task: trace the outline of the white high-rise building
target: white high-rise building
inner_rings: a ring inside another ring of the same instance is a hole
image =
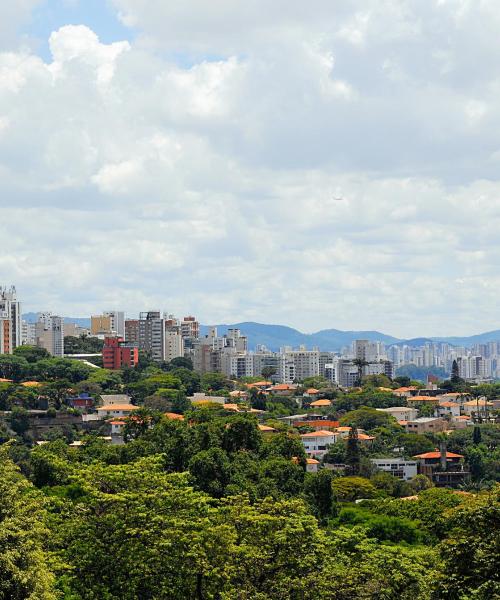
[[[16,290],[14,286],[9,289],[0,287],[0,354],[11,354],[15,348],[22,344],[22,332],[21,305],[17,298]]]
[[[59,316],[53,315],[49,312],[38,313],[38,321],[35,326],[35,330],[36,342],[38,346],[46,349],[53,357],[64,357],[64,325],[63,318]]]
[[[165,359],[168,363],[175,358],[184,357],[184,341],[182,336],[180,332],[167,330],[165,333]]]
[[[285,358],[294,363],[295,377],[296,381],[301,381],[306,378],[320,375],[320,352],[317,350],[307,350],[302,345],[299,350],[288,350],[284,352]]]

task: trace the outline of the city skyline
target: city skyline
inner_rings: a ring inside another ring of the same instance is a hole
[[[500,63],[497,40],[500,6],[494,2],[368,3],[348,0],[334,4],[321,0],[313,10],[298,2],[258,2],[245,6],[189,0],[181,4],[125,0],[30,0],[5,7],[0,28],[0,196],[1,280],[15,282],[28,300],[27,310],[49,307],[60,313],[89,314],[99,306],[122,306],[128,313],[144,305],[197,314],[203,322],[264,321],[314,332],[325,324],[340,329],[377,329],[398,337],[466,335],[498,328],[500,192],[496,66]]]

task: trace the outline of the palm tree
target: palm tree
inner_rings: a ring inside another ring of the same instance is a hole
[[[367,364],[368,366],[368,362],[362,358],[357,358],[352,362],[357,366],[358,370],[358,386],[361,386],[362,382],[363,373],[363,369]]]

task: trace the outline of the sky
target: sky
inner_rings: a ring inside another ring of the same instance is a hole
[[[222,0],[0,0],[0,284],[15,284],[26,311],[47,310],[70,316],[87,316],[103,310],[123,309],[132,317],[142,310],[159,309],[180,315],[194,314],[204,323],[252,321],[286,324],[307,332],[327,328],[358,330],[376,329],[399,337],[465,335],[500,328],[498,297],[500,286],[500,63],[500,3],[496,0],[255,0],[246,3]]]

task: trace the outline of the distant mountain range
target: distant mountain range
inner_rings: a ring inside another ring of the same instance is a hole
[[[90,318],[82,318],[64,317],[64,322],[69,323],[74,323],[81,327],[90,328]],[[33,312],[22,314],[22,318],[29,323],[33,323],[37,322],[37,313]]]
[[[206,335],[211,327],[216,327],[219,335],[225,334],[229,328],[239,328],[248,338],[249,348],[254,350],[257,345],[264,345],[269,349],[275,351],[284,346],[296,347],[303,345],[309,348],[316,347],[324,351],[338,351],[343,347],[351,344],[355,339],[365,339],[371,341],[381,341],[389,345],[394,344],[400,345],[421,346],[428,342],[446,342],[453,345],[469,347],[475,344],[500,340],[500,329],[467,337],[442,337],[401,339],[376,331],[345,331],[334,329],[325,329],[309,335],[287,326],[249,322],[241,322],[233,324],[220,324],[212,326],[200,325],[201,335]],[[90,328],[90,318],[81,318],[65,317],[65,322],[77,324],[82,327]],[[36,322],[37,318],[36,313],[27,313],[22,316],[27,322]]]

